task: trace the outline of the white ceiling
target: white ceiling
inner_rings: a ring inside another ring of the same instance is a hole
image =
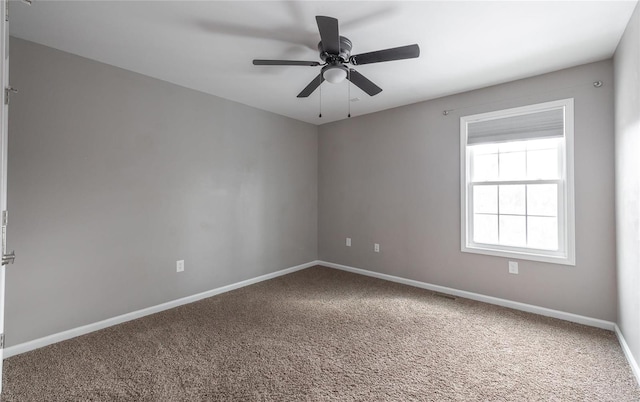
[[[15,36],[143,74],[307,122],[321,124],[346,118],[348,103],[348,83],[322,85],[322,119],[318,118],[320,91],[316,90],[309,98],[300,99],[295,96],[319,73],[320,67],[286,67],[252,66],[253,58],[276,59],[319,60],[316,48],[319,38],[314,16],[323,15],[339,18],[341,35],[353,40],[353,54],[416,43],[421,47],[421,58],[360,66],[355,68],[383,89],[383,93],[370,97],[357,88],[351,87],[351,111],[354,116],[470,90],[612,57],[637,1],[540,1],[524,2],[502,1],[425,1],[419,2],[339,1],[65,1],[35,0],[31,6],[15,1],[10,4],[10,33]]]

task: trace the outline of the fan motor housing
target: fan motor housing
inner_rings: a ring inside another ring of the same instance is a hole
[[[332,54],[327,53],[323,46],[322,42],[318,42],[318,49],[320,53],[320,58],[325,62],[337,62],[336,58],[340,58],[342,62],[348,62],[352,48],[352,43],[347,37],[340,36],[340,52],[338,55]]]

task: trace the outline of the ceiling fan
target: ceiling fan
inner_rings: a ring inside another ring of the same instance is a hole
[[[311,81],[296,97],[301,98],[307,97],[312,93],[326,80],[332,83],[342,82],[345,78],[371,96],[381,93],[382,89],[354,69],[347,66],[346,64],[359,65],[406,59],[419,57],[420,51],[419,46],[415,44],[365,53],[357,55],[351,55],[352,43],[348,38],[339,35],[338,20],[334,18],[325,16],[316,16],[317,23],[321,39],[318,45],[318,49],[320,53],[320,58],[324,63],[313,61],[281,60],[273,60],[253,59],[253,65],[283,66],[308,66],[312,67],[323,66],[320,74]]]

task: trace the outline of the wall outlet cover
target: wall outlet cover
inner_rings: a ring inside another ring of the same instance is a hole
[[[514,274],[518,274],[518,262],[510,261],[509,261],[508,265],[509,269],[509,273]]]
[[[374,246],[374,252],[380,252],[380,245],[377,243],[375,243]]]
[[[347,237],[346,240],[346,245],[347,247],[351,247],[351,238]]]
[[[178,260],[176,264],[176,272],[183,272],[184,270],[184,260]]]

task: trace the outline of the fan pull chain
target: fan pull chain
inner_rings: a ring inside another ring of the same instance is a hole
[[[322,99],[322,80],[321,83],[319,86],[319,118],[322,118],[321,108],[322,106],[321,97]]]
[[[350,79],[351,69],[348,69],[348,109],[348,118],[351,118],[351,113],[350,109],[351,105],[351,99],[350,95],[351,81]]]

